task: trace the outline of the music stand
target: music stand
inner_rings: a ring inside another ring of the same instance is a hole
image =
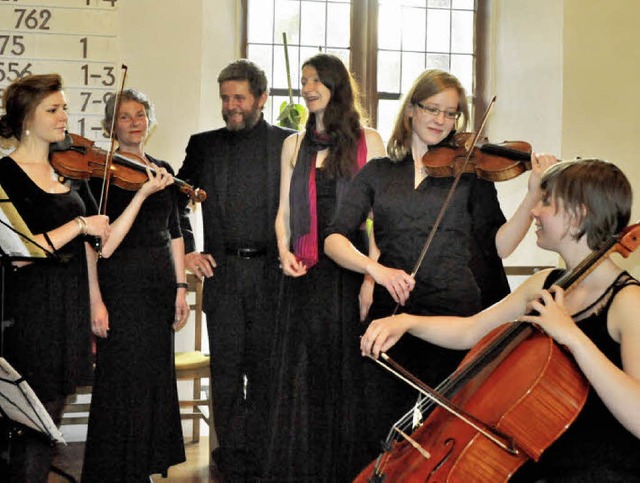
[[[26,381],[4,358],[0,357],[0,417],[6,418],[21,427],[29,428],[46,436],[52,443],[66,443],[62,434],[53,421],[45,408]]]

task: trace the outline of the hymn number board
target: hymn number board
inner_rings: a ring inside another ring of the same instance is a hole
[[[0,95],[11,82],[30,74],[58,73],[62,76],[69,109],[69,131],[95,141],[105,141],[101,123],[104,113],[104,103],[120,86],[122,71],[119,61],[118,42],[118,0],[0,0]]]

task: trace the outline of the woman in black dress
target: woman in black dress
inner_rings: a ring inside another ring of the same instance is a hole
[[[109,223],[107,216],[96,215],[97,208],[85,181],[64,180],[56,175],[48,159],[50,143],[63,141],[67,127],[66,100],[59,75],[31,75],[15,82],[6,89],[4,96],[5,115],[0,118],[0,137],[17,139],[17,147],[10,155],[0,160],[0,183],[39,245],[60,257],[34,263],[16,262],[7,273],[5,283],[5,318],[14,322],[5,332],[4,357],[25,379],[46,408],[57,425],[60,421],[65,397],[73,393],[77,385],[88,382],[90,375],[90,297],[100,299],[94,264],[88,263],[86,235],[99,236],[103,242],[108,241]],[[8,473],[3,481],[27,482],[46,482],[54,447],[46,440],[25,433],[11,441]]]
[[[102,247],[102,256],[98,263],[99,279],[106,312],[94,320],[93,331],[98,336],[96,366],[83,472],[83,482],[127,482],[148,481],[150,474],[166,474],[169,467],[185,460],[174,366],[174,330],[181,329],[188,317],[184,263],[184,246],[179,227],[176,198],[170,165],[146,154],[143,148],[150,123],[154,120],[152,105],[142,93],[129,88],[122,93],[116,115],[115,98],[106,104],[105,128],[110,131],[113,119],[119,155],[135,155],[137,160],[154,164],[157,174],[148,173],[150,180],[137,191],[128,191],[112,185],[109,190],[107,213],[112,218],[112,237]],[[101,179],[90,183],[97,200],[102,186]]]
[[[361,365],[357,347],[360,330],[358,326],[358,295],[363,276],[341,268],[322,253],[319,236],[328,224],[352,176],[372,157],[384,155],[384,146],[376,130],[364,127],[355,84],[341,60],[330,54],[319,54],[304,62],[302,69],[302,93],[310,113],[305,132],[291,135],[283,144],[280,203],[276,223],[280,261],[285,276],[276,327],[275,379],[268,461],[267,478],[277,481],[338,481],[348,479],[348,468],[353,469],[353,452],[358,449],[355,443],[357,419],[350,404],[360,399],[352,397],[360,380],[358,369]],[[352,240],[362,246],[366,233],[357,227],[350,234]]]
[[[623,173],[612,163],[595,159],[559,163],[545,172],[541,184],[543,197],[533,210],[538,247],[559,253],[567,269],[551,269],[540,271],[525,281],[511,294],[490,308],[469,317],[425,317],[406,314],[373,321],[362,339],[362,351],[375,357],[392,346],[406,332],[439,345],[461,349],[471,348],[486,334],[505,322],[515,320],[537,324],[542,330],[568,351],[590,384],[586,403],[570,426],[542,455],[538,463],[529,462],[509,480],[521,482],[625,482],[640,482],[640,324],[637,314],[640,303],[640,282],[619,267],[611,257],[603,256],[569,292],[553,284],[563,273],[572,271],[614,236],[620,233],[630,220],[632,193],[631,185]],[[551,392],[569,387],[567,373],[561,383],[547,370],[540,377],[544,383],[535,383],[516,405],[540,410],[530,416],[532,424],[545,428],[545,414],[556,411],[550,403],[551,398],[535,386],[546,385]],[[551,358],[546,365],[552,367],[555,363]]]
[[[325,240],[325,252],[341,266],[371,276],[376,282],[369,318],[389,316],[400,303],[402,312],[425,315],[432,314],[469,315],[479,311],[483,304],[505,295],[509,290],[500,258],[508,256],[527,232],[532,220],[530,210],[539,198],[539,180],[543,169],[556,160],[551,156],[540,156],[541,164],[536,164],[529,181],[529,189],[522,203],[507,223],[502,212],[493,183],[479,179],[473,174],[463,174],[416,277],[409,276],[453,182],[452,178],[427,177],[421,159],[430,147],[451,139],[456,129],[464,129],[468,118],[466,94],[458,79],[449,73],[438,70],[427,70],[416,80],[404,99],[387,147],[390,158],[373,160],[360,171],[351,184]],[[364,438],[371,459],[381,451],[380,441],[384,440],[394,421],[400,418],[415,402],[416,394],[410,387],[373,364],[366,364],[367,396],[361,405],[369,432]],[[462,353],[441,348],[406,336],[389,355],[433,388],[450,374],[460,361]],[[375,240],[379,250],[379,258],[367,257],[349,242],[347,235],[373,211]],[[482,286],[480,280],[487,280],[489,284]]]

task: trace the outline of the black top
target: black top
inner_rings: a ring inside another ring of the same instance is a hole
[[[192,135],[189,141],[184,162],[177,176],[196,187],[203,189],[207,194],[207,199],[201,204],[204,223],[204,251],[212,254],[218,263],[224,263],[225,246],[238,244],[246,246],[261,244],[276,257],[277,250],[274,224],[279,202],[280,156],[283,140],[295,131],[270,125],[262,118],[253,128],[235,132],[225,128]],[[183,197],[184,210],[180,221],[185,242],[185,252],[189,253],[196,248],[186,210],[187,198]],[[266,206],[262,206],[260,199],[266,199]],[[256,207],[258,211],[250,211],[251,206]],[[263,167],[257,168],[261,161]]]
[[[495,249],[495,235],[500,226],[505,223],[494,184],[465,173],[460,180],[442,221],[416,276],[416,286],[409,299],[406,312],[420,314],[444,314],[469,315],[479,311],[482,305],[478,283],[470,267],[472,251],[487,258],[484,277],[495,287],[500,287],[501,297],[508,293],[507,279]],[[410,154],[400,162],[393,162],[388,158],[375,159],[366,164],[354,179],[333,224],[324,234],[340,233],[346,236],[366,219],[369,212],[373,208],[375,238],[381,253],[379,261],[382,265],[401,269],[411,273],[452,184],[453,178],[426,177],[414,190],[414,162]],[[377,286],[373,304],[382,303],[386,308],[376,315],[388,315],[395,304],[383,287]]]
[[[130,248],[149,247],[164,247],[169,240],[181,237],[177,200],[177,188],[173,185],[167,189],[154,193],[144,201],[134,222],[115,253],[119,254]],[[127,208],[136,191],[120,189],[116,186],[109,189],[109,195],[106,203],[107,213],[112,223]],[[96,199],[99,199],[103,181],[99,178],[91,178],[90,187]],[[169,163],[153,158],[147,154],[146,156],[155,164],[166,169],[170,174],[174,174],[173,169]]]
[[[49,260],[39,261],[7,273],[6,288],[6,318],[13,320],[14,325],[5,331],[5,357],[26,380],[41,400],[48,401],[74,392],[76,385],[86,383],[91,376],[89,294],[85,249],[82,237],[77,237],[62,247],[56,247],[64,261]],[[48,193],[39,188],[10,156],[0,159],[0,183],[33,234],[40,234],[58,227],[79,216],[96,214],[97,209],[85,181],[66,181],[71,190],[66,193]]]
[[[204,251],[214,256],[219,268],[226,264],[225,248],[266,248],[270,264],[277,264],[277,245],[274,225],[279,202],[280,170],[280,157],[283,141],[295,131],[270,125],[262,118],[252,129],[233,132],[226,128],[195,134],[189,140],[183,165],[177,177],[207,192],[207,199],[201,204],[203,224]],[[185,254],[195,250],[195,243],[188,216],[187,197],[183,196],[180,222],[185,244]],[[205,283],[204,288],[204,312],[213,311],[214,283]],[[239,142],[244,137],[252,142]]]

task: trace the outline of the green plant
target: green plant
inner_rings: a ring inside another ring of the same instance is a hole
[[[293,102],[289,62],[286,33],[283,31],[283,38],[286,70],[289,95],[289,102],[283,101],[280,106],[279,115],[277,119],[279,126],[293,129],[299,131],[303,128],[306,123],[308,114],[306,108],[302,105]]]

